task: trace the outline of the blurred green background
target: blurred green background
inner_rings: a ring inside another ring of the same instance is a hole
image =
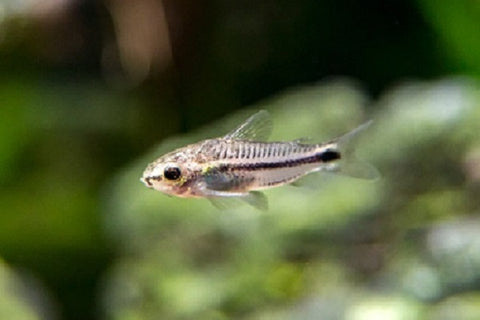
[[[128,0],[0,0],[0,319],[102,319],[123,320],[158,319],[277,319],[416,320],[480,319],[480,87],[480,1],[387,0],[357,1],[338,0],[260,1]],[[372,118],[376,121],[359,142],[358,153],[381,171],[382,179],[372,182],[334,175],[322,175],[320,188],[281,187],[267,192],[271,210],[262,213],[246,205],[218,212],[205,200],[170,198],[144,187],[138,180],[146,164],[166,151],[204,138],[222,135],[257,109],[269,109],[275,123],[273,139],[286,140],[310,135],[319,141],[339,135]]]

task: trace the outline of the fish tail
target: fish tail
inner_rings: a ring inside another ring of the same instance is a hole
[[[355,129],[349,132],[333,141],[336,145],[336,149],[341,154],[336,172],[357,178],[366,179],[377,179],[380,175],[377,169],[367,162],[360,160],[355,156],[355,149],[359,134],[368,128],[373,122],[373,120],[369,120]]]

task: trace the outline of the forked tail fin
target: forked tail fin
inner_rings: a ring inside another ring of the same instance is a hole
[[[355,129],[347,133],[333,141],[336,145],[339,152],[340,152],[341,158],[335,171],[341,174],[363,179],[376,179],[380,177],[380,174],[376,168],[364,161],[358,159],[355,155],[355,149],[359,134],[369,127],[373,122],[373,120],[369,120]]]

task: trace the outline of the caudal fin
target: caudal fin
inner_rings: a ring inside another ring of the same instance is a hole
[[[335,143],[340,154],[341,158],[335,171],[341,174],[343,174],[357,178],[366,179],[370,180],[379,178],[380,174],[376,168],[364,161],[358,159],[355,155],[355,149],[359,134],[368,128],[373,122],[373,120],[369,120],[355,129],[336,139],[333,143]]]

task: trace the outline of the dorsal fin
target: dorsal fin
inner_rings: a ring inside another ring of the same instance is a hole
[[[250,117],[244,122],[236,128],[223,137],[223,139],[232,140],[245,140],[266,141],[270,135],[273,127],[271,117],[269,113],[265,110],[261,110]]]

